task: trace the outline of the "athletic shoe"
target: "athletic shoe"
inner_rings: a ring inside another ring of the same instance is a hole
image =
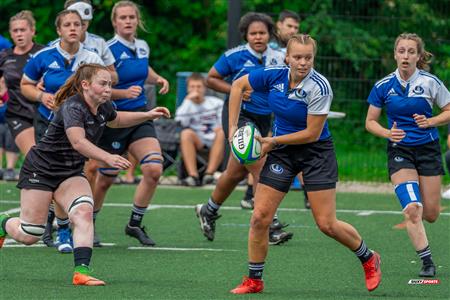
[[[55,243],[55,247],[56,247],[58,252],[63,253],[61,254],[72,253],[73,249],[71,239],[71,232],[70,228],[58,228],[57,231],[57,239]]]
[[[74,272],[73,279],[73,285],[95,286],[104,286],[105,284],[105,282],[89,275],[77,272]]]
[[[259,279],[255,279],[249,278],[245,276],[244,275],[243,282],[234,289],[230,291],[231,293],[236,294],[258,293],[262,292],[264,288],[264,284],[263,280]]]
[[[215,214],[216,215],[211,215],[207,213],[206,208],[207,210],[207,205],[198,204],[195,208],[196,214],[199,219],[200,225],[201,230],[206,238],[210,241],[213,241],[215,236],[215,222],[219,217],[220,219],[221,215]]]
[[[430,264],[424,264],[421,269],[419,273],[419,276],[422,277],[434,277],[436,274],[436,268],[434,264],[432,263]]]
[[[367,262],[363,263],[363,266],[365,274],[366,288],[367,286],[368,291],[372,291],[376,289],[379,285],[380,284],[382,275],[380,266],[381,264],[381,260],[380,256],[377,252],[373,251],[373,255]]]
[[[182,185],[192,187],[196,187],[201,185],[200,181],[198,177],[189,176],[181,180]]]
[[[242,199],[240,203],[241,208],[244,209],[250,209],[250,210],[254,209],[254,200],[252,199]]]
[[[42,240],[45,245],[47,245],[47,247],[55,247],[55,244],[53,240],[53,224],[49,222],[47,222],[44,233],[42,237]]]
[[[305,189],[304,188],[303,186],[304,198],[304,205],[306,209],[311,209],[311,207],[307,193]]]
[[[450,199],[450,189],[447,190],[442,193],[442,198],[446,199]]]
[[[4,172],[3,176],[3,180],[8,181],[15,181],[16,179],[16,173],[14,169],[8,169]]]
[[[10,218],[11,217],[7,214],[1,214],[0,217],[0,248],[2,248],[3,244],[7,234],[5,230],[4,231],[1,225],[4,221],[6,219]]]
[[[138,239],[140,243],[144,246],[155,246],[156,244],[148,235],[145,230],[145,226],[143,227],[138,227],[130,226],[128,223],[125,228],[125,234],[131,237]]]
[[[202,179],[202,185],[204,185],[213,184],[215,180],[213,175],[211,174],[205,174]]]
[[[289,225],[281,223],[277,218],[275,221],[274,219],[271,225],[270,224],[269,233],[269,245],[279,245],[289,240],[293,237],[293,233],[284,231],[283,228],[287,227]]]
[[[93,243],[93,247],[102,247],[102,245],[99,237],[96,231],[95,226],[94,227],[94,232]]]

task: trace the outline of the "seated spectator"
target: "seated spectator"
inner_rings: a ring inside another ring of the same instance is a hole
[[[213,183],[214,179],[213,175],[223,160],[224,152],[224,134],[221,125],[221,113],[223,101],[218,98],[210,96],[205,96],[206,90],[206,85],[205,80],[201,74],[193,73],[187,80],[187,90],[188,94],[176,112],[175,120],[181,125],[182,129],[180,136],[180,145],[184,165],[188,176],[182,180],[183,184],[189,186],[199,186],[202,184],[209,184]],[[201,151],[206,148],[209,152],[208,159],[208,163],[202,181],[198,172],[196,155]]]

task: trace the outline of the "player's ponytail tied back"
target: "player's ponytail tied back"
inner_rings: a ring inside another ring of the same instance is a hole
[[[59,109],[60,106],[70,97],[76,94],[83,95],[83,91],[81,83],[84,79],[85,80],[91,83],[93,78],[97,73],[98,71],[103,70],[108,71],[107,67],[97,64],[82,64],[72,76],[67,79],[64,85],[60,88],[56,94],[55,99],[55,110]]]

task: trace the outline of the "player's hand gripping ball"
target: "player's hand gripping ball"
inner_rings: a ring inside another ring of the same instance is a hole
[[[261,155],[261,146],[260,142],[255,139],[255,136],[261,136],[261,135],[257,128],[252,124],[247,124],[236,131],[233,137],[231,146],[233,155],[240,164],[249,164],[253,163],[259,159]]]

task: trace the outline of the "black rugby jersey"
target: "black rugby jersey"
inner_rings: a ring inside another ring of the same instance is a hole
[[[100,105],[96,116],[91,113],[88,106],[81,96],[78,94],[67,99],[56,113],[48,128],[46,133],[36,146],[34,146],[27,157],[28,162],[37,170],[42,174],[46,174],[50,176],[70,176],[70,174],[80,173],[83,168],[86,158],[73,148],[66,134],[66,130],[71,127],[79,127],[84,128],[87,140],[96,145],[102,134],[107,122],[114,120],[117,114],[110,101]]]
[[[34,44],[30,51],[21,55],[14,54],[12,48],[4,51],[0,53],[0,76],[4,77],[10,98],[8,102],[7,110],[7,114],[12,114],[32,120],[36,112],[37,105],[38,103],[31,102],[21,94],[20,85],[23,73],[23,69],[30,57],[44,47],[44,46],[38,44]]]

